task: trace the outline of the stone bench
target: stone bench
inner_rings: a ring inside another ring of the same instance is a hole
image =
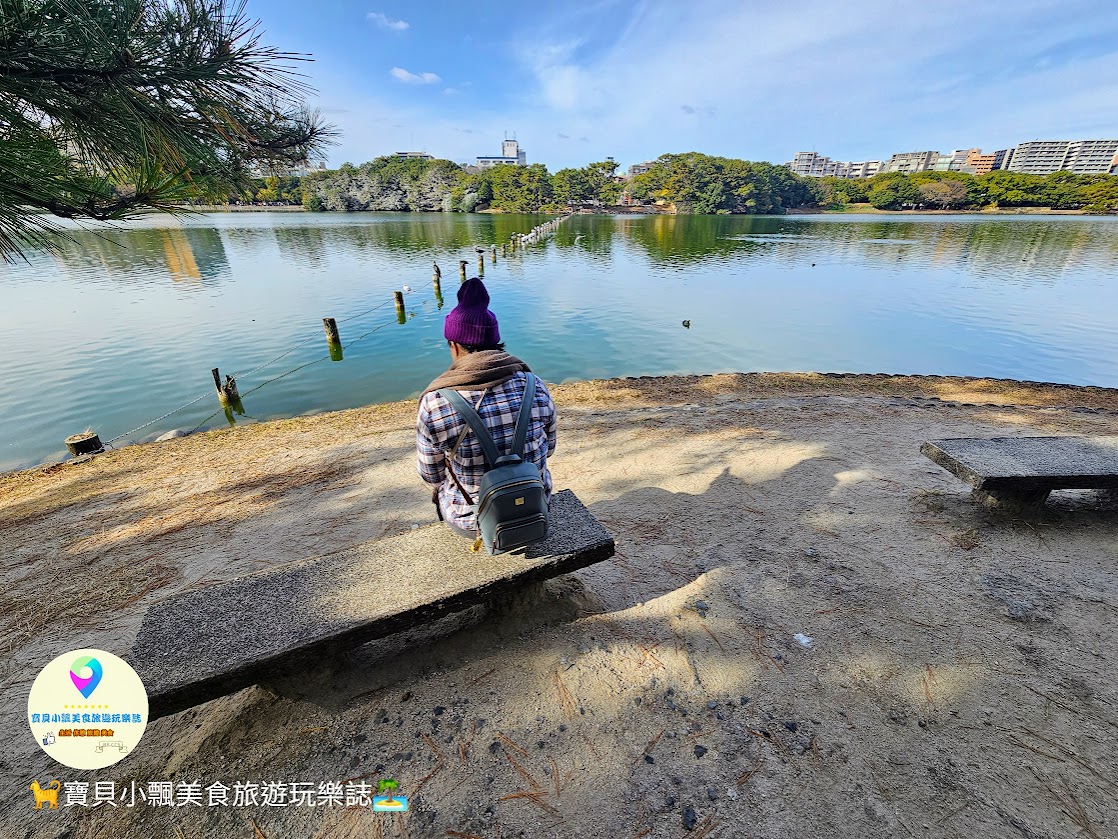
[[[925,442],[920,451],[937,464],[972,485],[974,497],[990,506],[1022,509],[1037,508],[1043,504],[1053,489],[1118,489],[1118,437],[1063,437],[1026,437],[982,439],[964,438]]]
[[[155,719],[239,690],[350,647],[407,630],[492,599],[496,595],[589,566],[614,556],[614,539],[568,489],[552,496],[549,538],[526,549],[494,556],[470,553],[470,543],[439,523],[322,557],[290,563],[214,586],[185,592],[151,607],[146,614],[128,660],[139,674],[149,694],[149,719]]]

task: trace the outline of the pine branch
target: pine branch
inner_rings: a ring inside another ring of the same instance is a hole
[[[119,219],[147,210],[175,210],[168,199],[183,200],[202,191],[244,188],[249,165],[281,166],[304,162],[331,142],[335,131],[300,101],[310,90],[294,67],[309,58],[261,44],[259,24],[246,16],[244,0],[0,0],[0,256],[18,254],[20,240],[42,244],[53,226],[38,215],[21,221],[19,207],[34,207],[64,218]]]

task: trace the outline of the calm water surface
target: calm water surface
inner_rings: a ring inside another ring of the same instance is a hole
[[[842,217],[577,217],[522,254],[485,265],[485,276],[508,348],[550,381],[631,375],[763,370],[884,372],[976,375],[1118,386],[1118,219],[1074,217]],[[29,264],[0,265],[0,357],[2,364],[0,470],[63,457],[63,438],[91,426],[107,441],[196,398],[200,401],[118,441],[117,445],[153,437],[171,429],[225,424],[212,389],[211,367],[237,375],[246,413],[237,423],[335,409],[414,396],[448,363],[441,321],[455,302],[460,257],[477,273],[475,246],[501,242],[541,221],[539,216],[248,213],[210,215],[182,221],[159,216],[101,235],[79,231],[59,255],[33,254]],[[336,317],[345,348],[343,361],[329,360],[320,318]],[[397,324],[390,293],[409,284],[407,323]],[[433,297],[431,261],[443,268],[444,306]]]

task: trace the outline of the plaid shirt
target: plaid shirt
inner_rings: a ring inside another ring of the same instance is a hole
[[[476,530],[476,515],[446,469],[446,459],[467,424],[443,397],[430,391],[420,401],[417,423],[417,463],[419,476],[438,493],[438,502],[445,518],[461,529]],[[475,407],[490,433],[499,452],[505,453],[510,449],[526,383],[526,375],[519,371],[512,378],[489,390],[478,407],[483,390],[459,390],[462,397]],[[552,482],[546,459],[554,452],[557,438],[557,419],[554,404],[544,382],[537,377],[534,403],[523,456],[525,461],[534,463],[540,470],[546,493],[551,496]],[[475,435],[471,431],[466,433],[453,456],[452,465],[455,474],[475,501],[480,480],[486,469],[485,459]]]

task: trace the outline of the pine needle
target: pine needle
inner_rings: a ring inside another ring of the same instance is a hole
[[[496,735],[502,742],[511,747],[525,757],[529,757],[529,753],[501,732],[497,731]]]
[[[510,755],[506,752],[505,754],[506,758],[513,766],[520,775],[536,790],[542,790],[541,786],[531,773],[521,765]]]
[[[439,763],[441,764],[445,762],[445,758],[438,746],[428,735],[424,733],[421,736],[424,741],[434,754]]]
[[[515,800],[527,800],[549,813],[558,815],[558,811],[552,806],[542,799],[547,794],[544,790],[532,791],[518,790],[517,792],[504,796],[500,797],[498,801]]]

